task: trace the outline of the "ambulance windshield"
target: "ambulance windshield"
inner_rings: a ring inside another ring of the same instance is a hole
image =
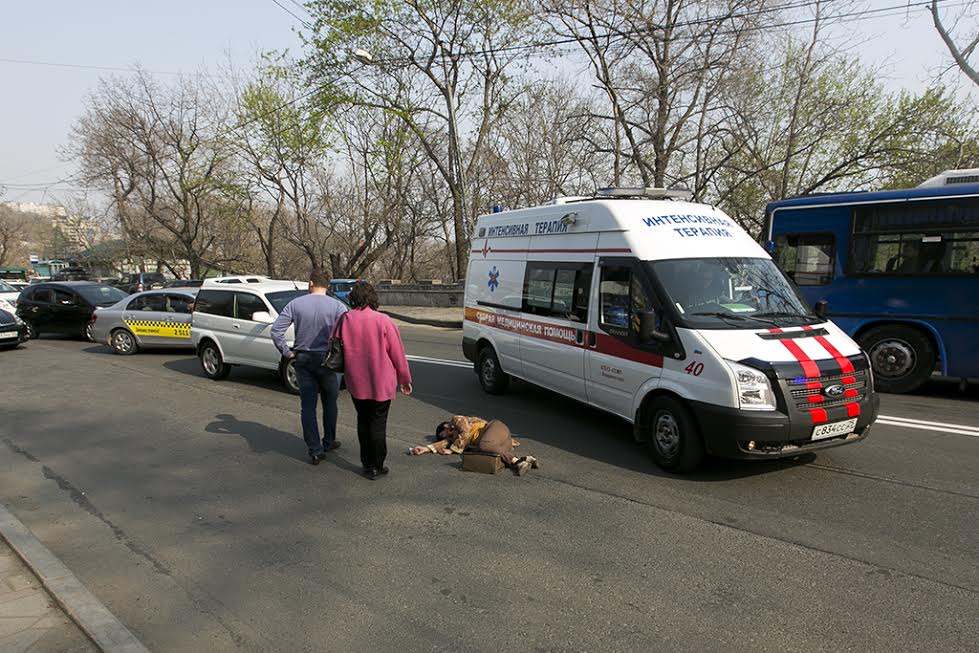
[[[808,308],[784,275],[770,258],[751,258],[731,257],[727,258],[663,260],[650,263],[655,275],[660,281],[683,320],[691,326],[699,328],[744,328],[757,329],[763,326],[802,325],[822,322]]]

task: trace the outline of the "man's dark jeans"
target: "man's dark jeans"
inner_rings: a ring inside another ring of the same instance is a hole
[[[323,366],[326,352],[297,352],[295,362],[301,402],[301,419],[304,439],[310,455],[314,456],[322,453],[336,440],[337,404],[339,382],[337,373]],[[317,396],[323,403],[323,440],[320,439],[316,410],[317,406]]]

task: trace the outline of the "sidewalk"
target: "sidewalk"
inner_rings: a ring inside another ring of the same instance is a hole
[[[438,307],[392,306],[382,306],[380,310],[395,319],[414,324],[421,324],[445,328],[461,329],[465,310],[461,307],[442,308]]]
[[[98,650],[45,591],[38,580],[0,537],[0,653],[94,653]]]

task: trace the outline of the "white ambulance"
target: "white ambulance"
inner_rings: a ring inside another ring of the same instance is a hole
[[[879,411],[867,358],[854,341],[824,317],[820,305],[814,313],[768,255],[739,225],[715,207],[685,201],[677,191],[621,188],[598,191],[594,197],[561,198],[548,205],[480,216],[474,233],[465,291],[464,349],[486,393],[503,393],[511,376],[539,385],[620,416],[634,424],[635,439],[646,442],[657,465],[680,473],[695,468],[705,454],[746,459],[784,457],[863,440]]]

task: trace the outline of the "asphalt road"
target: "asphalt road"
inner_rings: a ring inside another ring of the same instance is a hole
[[[904,418],[979,427],[979,390],[934,382],[914,396],[884,396],[882,413],[892,418],[861,443],[797,460],[748,464],[714,460],[694,476],[676,477],[660,472],[631,437],[629,425],[552,393],[517,382],[503,398],[484,395],[469,368],[413,360],[416,394],[396,400],[389,427],[390,476],[374,483],[360,478],[353,406],[342,396],[339,451],[317,468],[305,463],[296,398],[282,391],[273,373],[238,368],[226,382],[200,377],[197,360],[179,351],[120,357],[89,343],[44,339],[0,355],[0,498],[151,650],[162,651],[759,651],[976,651],[979,631],[979,436],[896,425]],[[543,467],[526,478],[463,473],[454,457],[405,457],[405,447],[421,442],[450,413],[476,414],[505,420]],[[461,360],[459,331],[403,326],[409,355]]]

